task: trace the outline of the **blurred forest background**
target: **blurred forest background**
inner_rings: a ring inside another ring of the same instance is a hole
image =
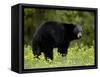
[[[77,11],[67,10],[69,11],[65,10],[61,10],[47,9],[37,9],[31,8],[28,8],[24,9],[24,37],[25,35],[24,39],[24,43],[27,44],[31,44],[31,42],[33,34],[38,26],[40,26],[41,23],[48,21],[55,21],[67,23],[71,23],[79,25],[83,27],[83,36],[81,40],[82,40],[81,43],[85,43],[83,44],[90,46],[88,45],[92,45],[94,38],[94,27],[95,29],[94,25],[95,27],[94,22],[95,24],[94,19],[94,12],[84,11]]]
[[[60,10],[48,9],[32,8],[25,8],[24,11],[24,48],[25,54],[24,54],[26,57],[24,57],[25,59],[25,68],[28,68],[33,65],[35,68],[33,61],[32,62],[33,64],[29,65],[31,64],[28,64],[28,62],[31,62],[31,61],[26,60],[28,59],[27,56],[29,57],[30,60],[30,56],[29,55],[31,55],[32,58],[33,56],[29,52],[30,49],[32,53],[31,47],[31,43],[33,35],[37,27],[41,25],[41,23],[48,21],[55,21],[67,23],[71,23],[82,26],[83,28],[83,35],[81,39],[79,40],[77,40],[71,43],[70,47],[75,47],[75,44],[77,48],[78,46],[78,49],[85,46],[87,49],[84,50],[88,50],[88,48],[91,48],[92,63],[89,64],[93,64],[94,62],[94,36],[95,24],[94,26],[95,22],[95,13],[92,11],[83,11],[67,10]],[[35,60],[33,58],[31,59]],[[39,67],[41,65],[40,63]]]

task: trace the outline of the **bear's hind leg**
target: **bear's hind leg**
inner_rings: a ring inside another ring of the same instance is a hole
[[[46,60],[50,59],[53,60],[53,48],[47,48],[49,49],[45,49],[44,53],[45,57]]]
[[[33,53],[36,59],[37,57],[39,59],[40,54],[41,56],[41,52],[38,48],[37,50],[33,51]]]

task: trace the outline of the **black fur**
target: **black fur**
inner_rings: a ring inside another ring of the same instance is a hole
[[[33,36],[32,46],[33,54],[36,55],[34,56],[38,58],[42,51],[44,54],[46,59],[48,58],[52,60],[53,58],[53,48],[58,48],[58,52],[63,56],[66,56],[67,52],[67,50],[71,41],[79,38],[77,38],[77,34],[80,32],[82,32],[82,27],[74,25],[74,24],[61,23],[53,21],[48,21],[50,22],[46,22],[40,25],[35,32]]]

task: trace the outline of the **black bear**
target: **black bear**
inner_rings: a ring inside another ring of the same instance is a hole
[[[41,52],[43,52],[47,61],[48,58],[52,60],[53,58],[53,48],[58,48],[58,52],[63,56],[66,56],[69,45],[71,41],[77,39],[81,38],[82,34],[82,28],[83,27],[79,26],[73,24],[63,23],[53,21],[50,21],[46,22],[40,25],[36,30],[33,36],[32,47],[33,54],[38,58],[41,54]]]

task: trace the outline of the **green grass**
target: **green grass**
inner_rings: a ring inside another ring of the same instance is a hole
[[[24,69],[29,69],[44,68],[48,68],[61,67],[65,67],[80,66],[85,66],[94,65],[94,47],[93,46],[89,47],[85,46],[81,46],[81,49],[80,47],[76,45],[74,48],[70,48],[68,49],[68,53],[66,57],[62,57],[57,51],[57,48],[54,48],[53,50],[54,56],[53,54],[54,59],[52,62],[51,60],[47,61],[45,60],[43,52],[41,56],[40,57],[39,55],[40,59],[34,58],[34,55],[32,54],[32,50],[31,46],[24,46]]]

